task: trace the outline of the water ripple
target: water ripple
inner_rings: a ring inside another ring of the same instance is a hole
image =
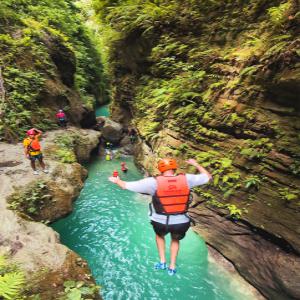
[[[88,261],[97,282],[102,287],[101,293],[105,300],[167,300],[171,299],[186,300],[190,299],[213,300],[246,299],[239,292],[229,290],[230,278],[218,275],[218,270],[208,266],[207,257],[207,252],[204,242],[197,236],[193,232],[189,231],[186,238],[181,242],[181,248],[178,258],[178,273],[173,277],[168,276],[165,271],[157,271],[152,268],[157,259],[157,253],[153,231],[149,223],[147,210],[149,197],[135,194],[119,188],[108,182],[107,177],[111,175],[112,170],[119,167],[120,161],[102,161],[98,160],[89,166],[89,176],[79,197],[76,202],[74,211],[66,218],[56,222],[53,226],[61,235],[62,242],[78,253]],[[130,172],[124,175],[125,180],[135,180],[141,177],[130,159],[126,160]]]

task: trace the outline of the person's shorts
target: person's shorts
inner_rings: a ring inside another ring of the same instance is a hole
[[[43,157],[42,153],[40,153],[36,155],[29,155],[29,159],[32,161],[39,160],[43,158]]]
[[[175,224],[168,225],[159,223],[154,221],[151,221],[151,223],[156,234],[162,237],[169,233],[171,234],[171,238],[176,240],[180,240],[184,238],[186,233],[190,226],[190,222],[187,223]]]

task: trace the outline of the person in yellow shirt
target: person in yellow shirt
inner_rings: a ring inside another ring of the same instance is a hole
[[[49,172],[46,168],[45,164],[43,160],[43,156],[41,151],[41,147],[39,141],[39,137],[41,136],[42,132],[34,127],[26,132],[27,136],[23,141],[25,156],[30,160],[34,175],[38,175],[39,173],[37,169],[36,168],[35,161],[38,160],[41,166],[44,173],[48,173]]]

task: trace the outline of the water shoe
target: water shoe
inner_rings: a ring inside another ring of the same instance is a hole
[[[155,264],[154,268],[157,270],[165,270],[167,268],[166,263],[163,263],[159,262]]]
[[[177,269],[174,269],[168,268],[168,275],[173,276],[175,275],[177,271],[175,270]]]
[[[33,173],[35,175],[39,175],[39,173],[36,169]]]

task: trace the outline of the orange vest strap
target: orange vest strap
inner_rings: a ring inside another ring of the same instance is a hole
[[[40,151],[40,144],[37,138],[36,138],[32,140],[31,141],[29,145],[28,144],[28,149],[31,151]]]

